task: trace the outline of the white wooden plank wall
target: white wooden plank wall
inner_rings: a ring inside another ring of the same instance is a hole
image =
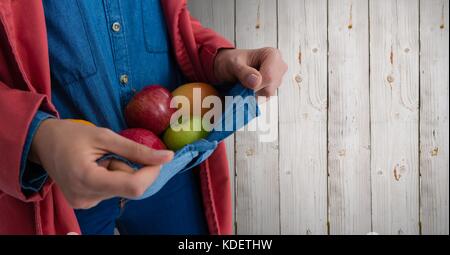
[[[279,138],[280,204],[281,234],[327,234],[327,228],[327,22],[325,18],[327,14],[327,0],[286,0],[279,2],[278,13],[279,21],[279,47],[290,68],[283,85],[279,90],[280,99],[279,104]]]
[[[278,141],[267,143],[260,143],[258,136],[259,132],[236,132],[236,234],[249,234],[253,233],[266,234],[278,234],[280,229],[279,202],[278,149]],[[266,46],[277,47],[277,25],[276,0],[247,0],[245,1],[236,1],[236,45],[240,48],[257,48]],[[272,118],[277,118],[277,116],[268,116]]]
[[[278,116],[269,116],[278,122],[278,140],[270,143],[261,143],[256,132],[240,132],[227,141],[234,194],[235,231],[239,234],[365,234],[372,231],[382,234],[449,234],[449,4],[449,0],[189,0],[189,7],[195,17],[236,43],[239,48],[279,47],[290,68],[278,93]]]
[[[371,231],[370,158],[369,95],[369,65],[368,0],[353,1],[329,0],[328,12],[329,60],[328,66],[329,82],[328,140],[329,204],[329,226],[331,234],[363,234]]]
[[[420,37],[421,43],[420,76],[421,85],[420,94],[420,159],[421,187],[420,191],[422,234],[449,234],[449,65],[449,0],[420,0]]]
[[[370,2],[370,28],[371,78],[370,82],[371,122],[371,142],[372,204],[373,231],[382,234],[419,234],[419,194],[418,147],[419,131],[418,127],[419,77],[419,2],[415,0],[379,0]]]

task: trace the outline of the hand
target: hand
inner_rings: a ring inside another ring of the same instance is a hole
[[[224,49],[219,52],[216,57],[214,67],[215,77],[221,82],[234,82],[239,81],[246,87],[254,90],[258,96],[265,96],[267,97],[275,95],[277,88],[281,85],[282,79],[288,68],[287,64],[283,60],[279,50],[272,48],[263,48],[261,49],[250,50],[232,49]]]
[[[93,127],[65,120],[48,119],[42,122],[33,138],[29,159],[41,164],[62,191],[70,205],[75,208],[89,208],[94,206],[100,201],[117,196],[129,198],[141,196],[158,176],[161,165],[173,159],[173,151],[156,151],[121,136],[108,129]],[[96,161],[106,153],[113,153],[145,166],[138,171],[124,171],[125,166],[118,164],[99,165]],[[115,165],[121,169],[117,171],[108,171]]]

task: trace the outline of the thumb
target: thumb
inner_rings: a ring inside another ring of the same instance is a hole
[[[237,65],[235,68],[235,72],[237,79],[241,82],[243,86],[255,90],[253,91],[257,91],[262,88],[261,87],[262,83],[262,76],[259,71],[254,68],[244,64],[240,64],[242,65]]]

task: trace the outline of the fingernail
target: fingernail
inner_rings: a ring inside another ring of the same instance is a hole
[[[164,157],[173,156],[174,153],[172,151],[168,150],[155,150],[154,152],[156,156]]]
[[[252,74],[247,77],[247,82],[249,86],[256,86],[258,81],[258,76],[254,74]]]

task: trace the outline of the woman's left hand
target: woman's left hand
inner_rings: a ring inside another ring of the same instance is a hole
[[[240,81],[242,85],[255,91],[258,96],[262,96],[269,97],[275,95],[277,88],[282,84],[282,79],[288,68],[287,64],[283,60],[280,51],[274,48],[263,48],[259,49],[248,50],[238,49],[224,49],[220,50],[216,57],[214,65],[214,70],[216,78],[221,82],[235,82]]]

